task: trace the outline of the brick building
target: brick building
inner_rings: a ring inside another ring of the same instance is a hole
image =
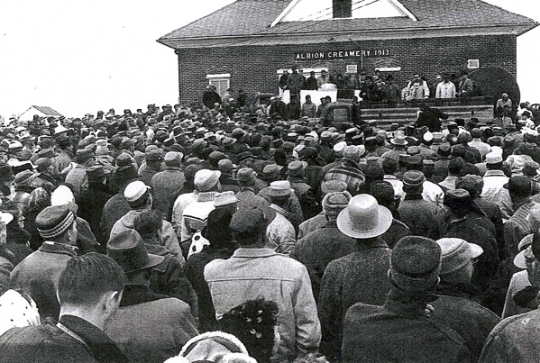
[[[467,68],[471,74],[480,70],[497,78],[501,76],[516,78],[516,37],[539,25],[535,21],[478,0],[239,0],[162,37],[157,41],[174,49],[178,57],[179,95],[182,103],[198,102],[203,91],[208,84],[215,84],[222,95],[229,86],[249,92],[278,92],[278,79],[284,69],[289,69],[295,64],[301,65],[306,77],[311,69],[318,75],[322,69],[344,73],[354,73],[364,69],[371,75],[378,69],[382,77],[392,73],[397,84],[404,87],[414,73],[423,75],[432,80],[443,71],[455,75]]]

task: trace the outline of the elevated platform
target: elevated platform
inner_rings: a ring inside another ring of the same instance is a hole
[[[436,99],[432,99],[390,102],[386,101],[380,102],[361,102],[361,116],[363,121],[377,120],[379,128],[388,129],[392,123],[397,123],[401,126],[415,122],[421,109],[427,106],[438,109],[449,115],[448,120],[451,121],[457,118],[464,118],[467,122],[470,118],[475,117],[479,119],[479,124],[484,125],[493,119],[493,98],[489,97],[474,97],[466,99],[450,99],[446,100]],[[339,103],[351,103],[350,99],[338,99]]]
[[[407,107],[409,108],[390,108],[368,109],[362,109],[362,120],[366,121],[373,120],[377,120],[379,126],[384,129],[389,128],[392,123],[398,123],[403,125],[415,122],[418,116],[419,108]],[[466,121],[473,117],[475,117],[479,119],[481,125],[485,125],[488,121],[493,119],[493,105],[477,105],[473,106],[448,106],[436,107],[449,116],[448,120],[453,120],[457,118],[464,118]]]

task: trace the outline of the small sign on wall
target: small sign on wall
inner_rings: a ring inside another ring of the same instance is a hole
[[[468,68],[471,69],[476,69],[480,68],[480,64],[478,59],[469,59],[468,62]]]
[[[356,65],[347,65],[346,68],[346,72],[350,74],[354,74],[358,72],[357,71],[358,66]]]
[[[319,51],[300,53],[295,53],[295,60],[299,60],[334,59],[357,58],[376,57],[384,57],[392,55],[389,49],[370,49],[368,50],[346,50],[324,51],[323,52]]]

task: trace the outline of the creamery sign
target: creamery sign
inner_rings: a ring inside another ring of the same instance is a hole
[[[309,60],[316,59],[321,60],[354,58],[373,57],[390,56],[390,49],[370,49],[368,50],[335,50],[329,51],[317,52],[295,53],[295,60]]]

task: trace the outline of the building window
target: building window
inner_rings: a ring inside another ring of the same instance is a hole
[[[476,69],[480,68],[480,63],[478,59],[469,59],[468,62],[468,68],[471,69]]]
[[[218,94],[222,97],[227,91],[230,87],[230,74],[226,73],[228,74],[210,74],[205,77],[209,80],[209,85],[212,85],[216,87],[216,90]]]

